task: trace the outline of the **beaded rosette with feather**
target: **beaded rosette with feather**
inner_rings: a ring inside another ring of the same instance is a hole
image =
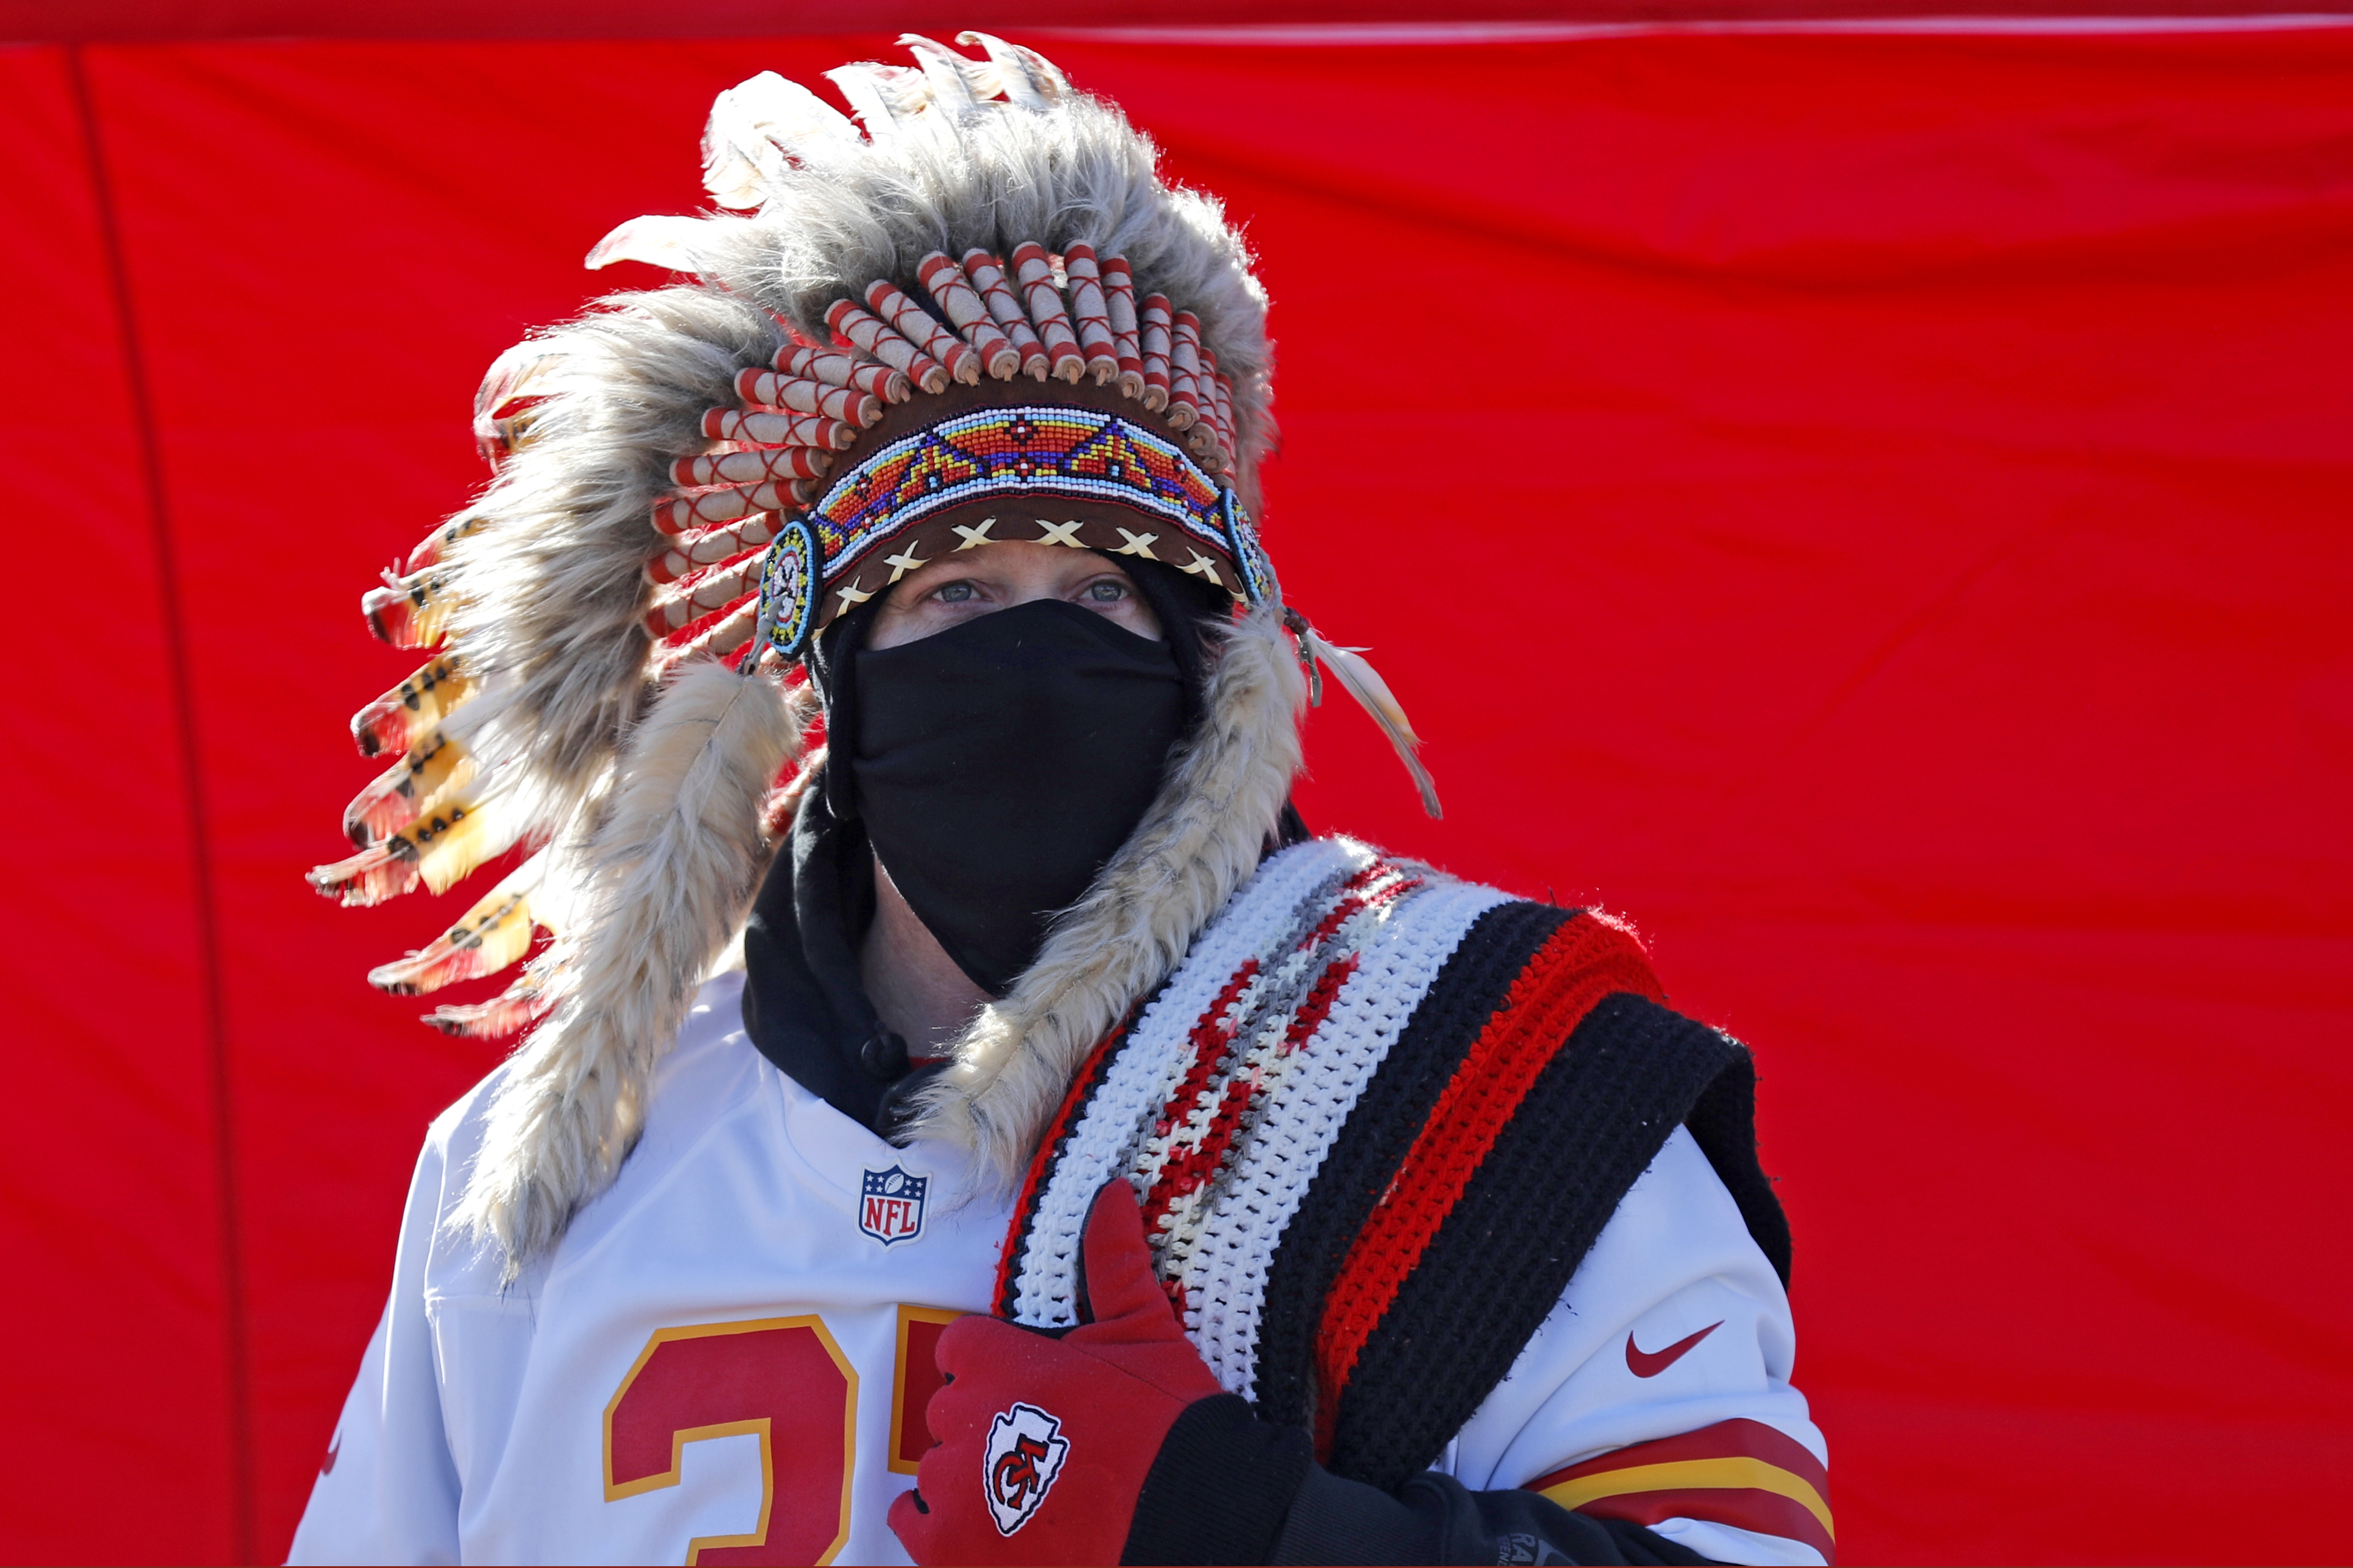
[[[493,1001],[437,1009],[427,1020],[456,1034],[530,1035],[503,1072],[465,1214],[517,1264],[547,1247],[635,1142],[651,1068],[740,927],[786,812],[820,758],[798,756],[812,706],[796,667],[826,625],[934,559],[998,541],[1025,541],[1168,563],[1232,595],[1202,730],[1179,750],[1161,800],[1012,994],[975,1021],[931,1100],[932,1129],[985,1149],[1010,1172],[1085,1047],[1162,974],[1250,870],[1298,764],[1293,705],[1329,671],[1383,724],[1435,811],[1410,727],[1372,668],[1286,608],[1255,526],[1257,463],[1271,441],[1263,295],[1215,202],[1161,181],[1150,142],[1031,51],[970,33],[981,58],[909,36],[915,66],[853,65],[828,73],[857,119],[770,72],[720,95],[704,142],[712,216],[635,218],[597,244],[588,262],[649,261],[687,280],[617,297],[500,356],[477,394],[475,435],[495,479],[363,603],[372,630],[429,661],[353,719],[363,753],[396,759],[345,812],[356,854],[310,874],[320,892],[351,905],[450,887],[495,859],[515,866],[435,942],[369,975],[380,988],[414,994],[525,965]],[[1106,941],[1141,956],[1106,966]]]

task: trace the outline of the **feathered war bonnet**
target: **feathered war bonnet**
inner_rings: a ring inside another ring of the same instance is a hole
[[[651,1078],[703,979],[726,962],[793,802],[823,761],[800,744],[813,706],[798,666],[824,625],[940,553],[1005,538],[1163,561],[1229,592],[1201,721],[1174,754],[1160,797],[1008,994],[976,1017],[927,1094],[918,1131],[959,1142],[1012,1180],[1088,1049],[1166,975],[1258,861],[1299,766],[1298,709],[1327,668],[1384,723],[1430,797],[1408,724],[1369,668],[1286,609],[1254,528],[1257,465],[1271,438],[1264,297],[1216,202],[1162,183],[1150,142],[1031,51],[971,33],[982,60],[911,35],[915,68],[858,64],[828,73],[865,127],[771,72],[719,96],[703,147],[716,216],[636,218],[599,243],[588,261],[649,260],[695,281],[616,297],[500,356],[477,395],[475,434],[497,477],[363,604],[378,637],[435,656],[353,722],[363,753],[399,759],[351,804],[344,824],[359,853],[310,875],[322,894],[365,905],[424,886],[438,893],[519,845],[528,857],[433,943],[369,975],[381,989],[416,994],[522,963],[540,929],[553,935],[500,997],[428,1015],[445,1031],[491,1037],[527,1031],[498,1081],[458,1217],[517,1268],[554,1244],[575,1212],[607,1187],[641,1131]]]

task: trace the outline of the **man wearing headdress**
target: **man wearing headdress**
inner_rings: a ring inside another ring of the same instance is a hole
[[[447,886],[519,844],[533,852],[440,939],[371,977],[410,994],[529,962],[499,998],[431,1016],[454,1033],[526,1036],[509,1059],[433,1124],[411,1188],[391,1290],[295,1542],[296,1561],[1824,1563],[1832,1548],[1822,1441],[1792,1385],[1788,1229],[1757,1158],[1746,1049],[1669,1009],[1639,943],[1609,916],[1527,902],[1304,826],[1290,804],[1301,710],[1329,681],[1366,705],[1437,807],[1409,724],[1376,673],[1287,605],[1258,532],[1257,465],[1271,441],[1263,294],[1215,203],[1162,182],[1148,142],[1031,51],[967,34],[979,57],[910,37],[916,64],[829,72],[864,127],[772,74],[721,96],[704,147],[717,216],[625,224],[590,258],[655,261],[691,280],[616,299],[501,357],[478,398],[477,433],[497,477],[365,605],[378,635],[434,657],[353,723],[364,751],[399,757],[346,814],[358,853],[311,879],[347,903]]]

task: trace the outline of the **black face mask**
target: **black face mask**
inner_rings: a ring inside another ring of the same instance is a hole
[[[1187,685],[1170,645],[1134,635],[1099,614],[1059,600],[1019,604],[908,645],[853,653],[856,715],[851,743],[856,808],[876,855],[914,912],[971,980],[1000,996],[1037,957],[1052,915],[1075,901],[1133,832],[1161,788],[1170,750],[1186,725]]]

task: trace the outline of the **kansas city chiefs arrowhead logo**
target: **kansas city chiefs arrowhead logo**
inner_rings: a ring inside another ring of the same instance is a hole
[[[1018,1403],[994,1417],[984,1455],[984,1489],[992,1518],[1001,1535],[1011,1536],[1035,1514],[1062,1466],[1071,1444],[1060,1435],[1060,1420],[1035,1406]]]

